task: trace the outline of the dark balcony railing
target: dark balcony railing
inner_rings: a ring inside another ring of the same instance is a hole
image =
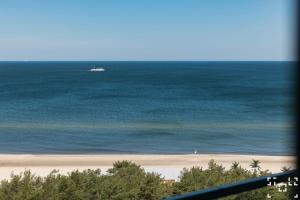
[[[273,174],[269,176],[266,176],[255,178],[248,180],[230,184],[223,185],[213,188],[205,189],[198,191],[193,192],[165,199],[166,200],[207,200],[219,198],[248,191],[256,189],[263,187],[265,187],[275,182],[278,183],[288,181],[289,179],[294,181],[294,178],[298,179],[299,178],[295,176],[298,175],[296,170],[290,170],[292,171],[288,171],[276,174]]]

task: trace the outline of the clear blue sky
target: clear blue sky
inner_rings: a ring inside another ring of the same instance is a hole
[[[293,60],[293,25],[294,15],[293,0],[108,0],[104,1],[98,0],[3,0],[0,4],[0,60]]]

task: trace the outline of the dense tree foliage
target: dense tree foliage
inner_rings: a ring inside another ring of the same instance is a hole
[[[0,200],[95,200],[99,199],[120,200],[151,200],[162,199],[168,196],[176,195],[197,190],[246,179],[269,174],[268,171],[260,171],[259,162],[253,164],[253,170],[248,170],[241,168],[237,162],[233,163],[231,169],[227,170],[213,161],[210,161],[207,169],[196,167],[189,169],[182,169],[179,182],[169,182],[163,179],[160,174],[146,172],[139,166],[129,161],[115,162],[113,167],[104,174],[99,170],[86,170],[82,172],[74,171],[66,175],[62,175],[57,171],[53,171],[46,177],[42,177],[34,175],[28,170],[18,175],[12,175],[10,180],[2,181],[0,185]],[[227,200],[245,200],[266,199],[267,194],[271,195],[273,199],[291,199],[291,189],[288,188],[288,193],[278,192],[278,188],[272,187],[267,187],[260,189],[223,198]]]

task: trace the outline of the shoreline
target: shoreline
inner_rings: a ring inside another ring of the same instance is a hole
[[[155,165],[160,164],[168,166],[171,165],[184,165],[188,164],[189,165],[199,161],[209,160],[213,159],[217,162],[226,162],[235,161],[246,162],[255,159],[268,162],[291,162],[295,160],[297,156],[290,156],[266,155],[224,154],[0,154],[0,166],[25,166],[23,165],[32,166],[60,166],[77,165],[81,166],[90,165],[112,165],[116,161],[125,160],[129,160],[135,162],[140,163],[140,165]]]
[[[203,167],[203,169],[207,168],[208,162],[212,159],[218,164],[222,164],[225,169],[229,169],[233,161],[239,162],[242,168],[250,169],[250,164],[253,159],[261,161],[260,165],[263,171],[267,169],[271,172],[275,173],[279,172],[283,166],[295,168],[296,162],[296,156],[281,156],[259,155],[220,154],[0,154],[0,180],[9,179],[11,173],[18,174],[24,170],[29,169],[37,175],[45,176],[55,169],[59,170],[61,174],[66,174],[77,169],[81,171],[85,169],[99,169],[103,172],[112,167],[113,163],[117,161],[128,160],[140,165],[147,171],[151,171],[156,172],[169,179],[177,179],[180,174],[180,171],[184,168],[190,168],[194,166]]]

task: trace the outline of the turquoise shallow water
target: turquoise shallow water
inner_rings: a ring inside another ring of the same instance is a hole
[[[293,68],[292,62],[0,62],[0,153],[191,153],[196,149],[201,153],[212,153],[269,154],[280,155],[293,154],[292,131],[292,118],[291,113],[293,96],[292,91],[293,79],[291,75]],[[95,66],[103,67],[105,72],[90,72],[89,69]]]

